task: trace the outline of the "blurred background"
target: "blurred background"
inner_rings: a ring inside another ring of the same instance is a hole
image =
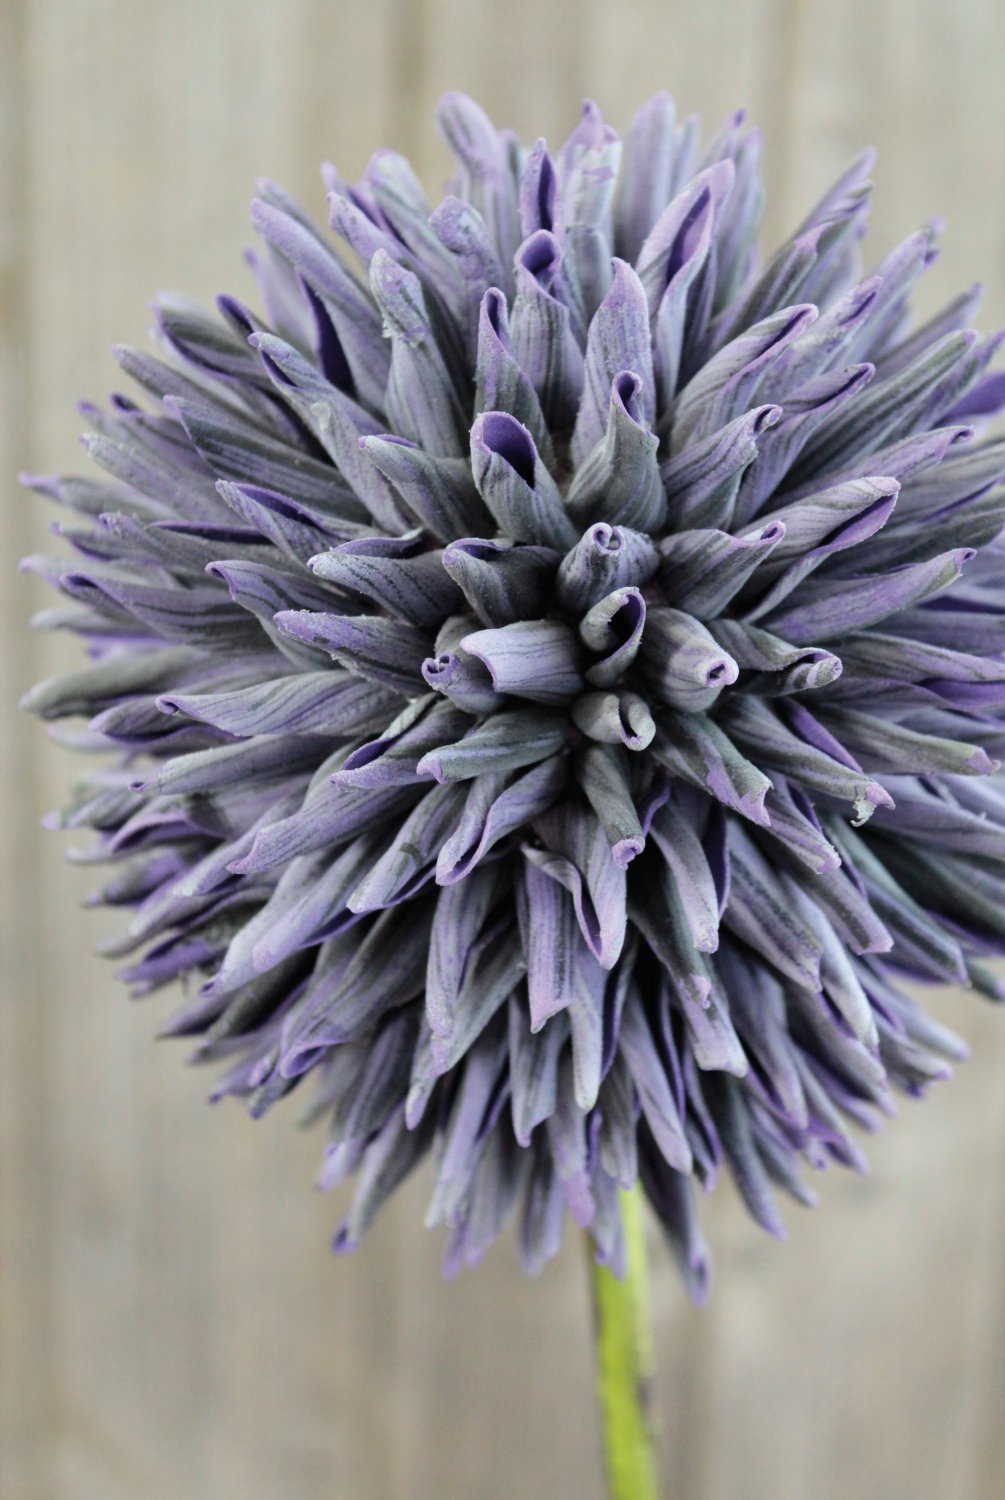
[[[792,226],[864,142],[880,147],[871,260],[934,214],[947,221],[943,253],[922,290],[926,310],[977,278],[987,285],[983,327],[1005,323],[1005,6],[987,0],[549,0],[172,0],[2,0],[0,22],[0,428],[3,448],[0,916],[4,981],[0,1007],[1,1500],[599,1500],[584,1264],[575,1239],[536,1283],[523,1282],[506,1241],[479,1271],[442,1283],[438,1239],[420,1227],[428,1183],[421,1175],[392,1201],[356,1258],[334,1259],[326,1247],[343,1205],[311,1191],[322,1135],[296,1133],[281,1110],[253,1125],[233,1103],[207,1108],[208,1075],[183,1068],[183,1044],[152,1041],[166,999],[129,1009],[96,945],[111,927],[81,906],[89,884],[38,821],[64,795],[74,764],[12,706],[33,680],[74,664],[75,643],[30,634],[25,623],[43,591],[15,571],[19,556],[46,546],[44,506],[17,489],[14,472],[79,466],[77,397],[101,398],[119,383],[111,342],[143,342],[154,290],[254,295],[241,261],[254,177],[272,175],[324,217],[317,162],[328,156],[351,178],[381,143],[406,151],[433,193],[448,170],[430,115],[440,91],[462,87],[526,139],[564,137],[589,93],[620,128],[643,98],[665,86],[710,129],[741,103],[766,133],[767,243]],[[987,1500],[1005,1490],[1005,1019],[977,998],[946,992],[931,1007],[971,1041],[974,1059],[871,1144],[872,1177],[824,1179],[817,1213],[788,1209],[789,1241],[770,1243],[743,1218],[727,1186],[705,1207],[718,1273],[710,1307],[689,1308],[661,1245],[654,1243],[662,1465],[673,1500]]]

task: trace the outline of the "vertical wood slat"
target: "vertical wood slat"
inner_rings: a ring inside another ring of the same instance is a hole
[[[296,1139],[279,1118],[255,1128],[235,1108],[206,1111],[207,1078],[183,1073],[178,1046],[152,1047],[150,1009],[130,1016],[107,964],[83,960],[102,929],[74,907],[86,886],[31,829],[31,850],[51,904],[22,925],[34,942],[23,951],[31,1000],[46,1018],[48,1042],[21,1081],[27,1133],[38,1130],[38,1099],[52,1122],[51,1172],[30,1148],[25,1154],[37,1173],[35,1206],[60,1228],[49,1240],[52,1276],[27,1286],[50,1309],[55,1353],[48,1412],[38,1409],[53,1448],[55,1493],[85,1497],[268,1495],[378,1492],[386,1488],[373,1393],[389,1360],[378,1287],[390,1278],[393,1245],[347,1267],[332,1262],[325,1243],[337,1209],[309,1193],[321,1141]],[[355,175],[382,134],[390,84],[384,77],[390,7],[378,1],[343,18],[335,49],[323,4],[248,8],[237,4],[143,9],[119,3],[35,4],[19,65],[31,87],[23,184],[32,238],[25,257],[34,362],[32,451],[18,458],[25,467],[79,466],[73,399],[120,383],[107,351],[112,336],[144,343],[145,301],[157,286],[180,286],[205,302],[224,287],[254,295],[239,261],[255,174],[271,173],[323,209],[315,160],[341,140],[346,170]],[[48,752],[36,810],[61,799],[73,770],[64,754]],[[76,660],[73,643],[41,641],[30,676]],[[38,759],[38,726],[17,726],[26,756]],[[360,55],[368,59],[366,88],[354,87]],[[32,511],[34,546],[43,538],[40,507]]]
[[[396,1385],[397,1417],[391,1436],[396,1456],[394,1499],[415,1494],[471,1496],[478,1500],[513,1494],[535,1500],[569,1494],[584,1500],[600,1500],[600,1479],[594,1443],[588,1297],[578,1236],[571,1230],[561,1256],[532,1284],[520,1278],[511,1244],[472,1273],[444,1285],[434,1272],[440,1245],[403,1232],[398,1314],[402,1340]],[[448,89],[461,89],[475,96],[494,118],[533,140],[540,133],[557,140],[574,124],[580,93],[578,6],[570,0],[543,6],[524,0],[466,5],[463,0],[428,0],[413,27],[417,45],[411,61],[408,152],[432,193],[454,168],[445,147],[430,125],[437,98]],[[423,1209],[429,1183],[422,1181],[410,1197],[414,1225]],[[413,1281],[406,1268],[418,1264],[422,1274]]]
[[[0,1004],[0,1324],[4,1346],[0,1362],[0,1496],[7,1500],[26,1495],[48,1500],[46,1453],[52,1428],[50,1318],[46,1294],[51,1220],[39,1186],[47,1167],[44,1081],[40,1075],[49,1023],[37,993],[33,950],[19,939],[37,926],[36,893],[42,884],[38,849],[36,760],[27,736],[11,729],[17,699],[31,683],[38,655],[32,642],[26,642],[23,621],[29,591],[14,573],[20,557],[30,550],[34,534],[27,505],[15,493],[0,528],[0,692],[7,729],[0,738],[0,781],[6,792],[0,804],[0,942],[4,979]],[[23,437],[31,419],[30,395],[31,355],[25,290],[30,247],[27,220],[24,56],[27,26],[26,3],[12,3],[0,9],[0,445],[7,486],[10,465],[24,461]]]
[[[4,1327],[15,1368],[12,1441],[0,1461],[0,1494],[68,1497],[333,1495],[359,1500],[440,1495],[596,1498],[584,1291],[576,1244],[533,1286],[520,1281],[506,1247],[476,1273],[444,1288],[436,1278],[437,1241],[419,1228],[428,1182],[409,1184],[355,1259],[331,1262],[323,1244],[339,1208],[308,1193],[321,1140],[291,1136],[280,1117],[254,1127],[235,1108],[203,1109],[207,1080],[181,1071],[177,1046],[152,1047],[150,1011],[129,1015],[105,965],[86,959],[97,925],[72,907],[85,885],[35,833],[34,816],[59,797],[72,771],[66,755],[40,751],[37,727],[20,723],[3,751],[7,786],[43,784],[14,809],[1,856],[12,899],[3,902],[21,1007],[4,1014],[7,1239]],[[260,170],[278,177],[320,212],[314,159],[330,153],[350,176],[381,141],[409,150],[432,189],[446,166],[427,115],[441,89],[464,86],[525,135],[561,136],[587,91],[622,125],[638,100],[664,84],[711,125],[741,101],[766,128],[774,233],[793,220],[866,134],[882,142],[877,240],[886,243],[944,204],[954,228],[939,277],[947,295],[976,262],[1003,308],[1001,212],[976,188],[995,171],[1002,114],[989,65],[1002,29],[992,0],[970,0],[954,21],[927,0],[918,25],[915,8],[683,0],[541,5],[392,0],[335,9],[319,0],[139,8],[120,0],[36,1],[5,59],[33,93],[8,236],[21,295],[6,316],[30,321],[32,368],[5,381],[6,423],[19,464],[74,466],[72,398],[112,384],[110,337],[142,338],[143,301],[157,285],[178,286],[203,299],[234,285],[250,181]],[[658,1268],[665,1467],[675,1493],[696,1500],[837,1495],[957,1494],[983,1500],[1003,1470],[993,1391],[1001,1373],[1000,1199],[971,1187],[1001,1173],[1002,1022],[967,1000],[950,1008],[978,1046],[978,1061],[876,1143],[877,1188],[831,1179],[816,1217],[793,1216],[790,1246],[763,1245],[727,1199],[711,1206],[720,1282],[711,1309],[687,1310],[664,1258]],[[25,599],[3,598],[14,675],[74,659],[73,646],[15,636]],[[12,555],[26,548],[23,505],[3,540]]]
[[[1000,1015],[972,995],[925,1002],[972,1043],[974,1058],[920,1107],[907,1103],[869,1152],[875,1167],[872,1179],[821,1182],[823,1205],[813,1217],[793,1216],[790,1246],[753,1245],[729,1202],[719,1204],[712,1223],[723,1245],[719,1295],[710,1320],[706,1420],[707,1446],[697,1498],[708,1500],[743,1493],[836,1500],[838,1496],[949,1495],[978,1500],[1002,1490],[1005,1454],[996,1410],[1005,1364],[995,1337],[1003,1328],[1003,1076],[1005,1045]],[[980,326],[993,330],[1005,315],[1005,206],[1000,189],[1004,102],[986,57],[1001,55],[1005,26],[1001,8],[970,3],[951,13],[937,3],[833,6],[812,0],[790,9],[787,174],[779,196],[788,222],[797,220],[825,184],[866,141],[880,146],[867,266],[934,214],[947,220],[942,254],[919,288],[918,305],[929,313],[978,276],[987,286]]]

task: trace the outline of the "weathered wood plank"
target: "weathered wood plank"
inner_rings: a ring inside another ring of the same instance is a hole
[[[703,1370],[705,1448],[695,1495],[707,1500],[742,1494],[769,1494],[778,1499],[958,1495],[975,1499],[999,1492],[1005,1473],[996,1391],[1001,1389],[1002,1276],[1001,1272],[1003,1135],[1000,1104],[1005,1053],[1001,1016],[973,997],[951,996],[938,1003],[938,1013],[971,1041],[975,1057],[921,1106],[907,1104],[869,1149],[874,1175],[864,1182],[836,1176],[820,1184],[824,1203],[813,1216],[790,1211],[791,1241],[781,1248],[755,1239],[728,1194],[708,1217],[720,1249],[719,1286],[705,1329]],[[786,171],[775,185],[783,216],[771,219],[776,232],[799,219],[827,181],[868,141],[880,146],[875,208],[866,266],[936,213],[947,219],[943,256],[925,278],[918,303],[931,311],[977,276],[988,284],[982,326],[995,328],[1005,308],[1005,256],[1000,182],[1001,96],[983,57],[1001,52],[1002,12],[973,3],[952,14],[935,4],[837,7],[813,3],[790,8],[785,38],[787,104],[767,122],[768,161],[780,146]]]
[[[52,1429],[52,1380],[48,1267],[53,1222],[42,1190],[49,1157],[45,1056],[49,1028],[32,940],[37,930],[41,867],[39,856],[37,753],[14,706],[36,672],[37,651],[25,638],[24,617],[32,590],[15,572],[19,558],[35,544],[37,534],[29,508],[9,471],[26,462],[31,417],[31,325],[26,293],[30,249],[26,185],[28,157],[25,127],[27,5],[14,3],[0,10],[0,440],[6,501],[0,536],[0,684],[6,728],[0,739],[0,777],[6,793],[0,802],[0,944],[4,979],[0,1018],[0,1239],[0,1489],[3,1500],[29,1495],[48,1500],[48,1452]]]
[[[102,925],[76,909],[86,881],[60,864],[56,841],[42,843],[32,826],[31,849],[40,875],[28,887],[49,897],[43,913],[21,907],[30,998],[44,1013],[46,1044],[23,1080],[24,1133],[51,1134],[51,1157],[27,1150],[39,1212],[60,1231],[45,1240],[52,1276],[24,1290],[49,1308],[56,1367],[47,1391],[58,1412],[37,1406],[56,1452],[56,1494],[117,1497],[380,1493],[386,1444],[374,1398],[385,1363],[378,1290],[395,1246],[345,1268],[332,1262],[325,1245],[335,1206],[318,1202],[308,1190],[321,1142],[296,1139],[278,1118],[256,1129],[234,1108],[209,1113],[202,1102],[210,1080],[183,1072],[180,1047],[152,1047],[157,1007],[130,1016],[108,966],[89,957]],[[390,7],[378,2],[349,14],[334,37],[316,3],[252,10],[236,4],[146,10],[121,3],[33,6],[24,67],[30,94],[23,182],[28,200],[32,384],[26,395],[34,421],[25,467],[80,466],[72,401],[120,383],[107,349],[113,338],[144,342],[145,302],[156,287],[175,285],[206,301],[224,287],[254,295],[239,260],[254,177],[269,172],[324,211],[315,164],[341,141],[344,170],[356,174],[383,133]],[[72,769],[65,754],[48,752],[30,816],[62,796]],[[73,643],[41,641],[28,676],[76,659]],[[37,726],[25,726],[24,755],[39,760]]]

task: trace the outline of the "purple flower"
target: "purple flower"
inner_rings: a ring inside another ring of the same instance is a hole
[[[799,1167],[863,1163],[848,1124],[870,1128],[889,1110],[892,1088],[919,1095],[965,1048],[902,993],[900,980],[967,983],[996,1000],[1003,989],[983,963],[1005,945],[1005,798],[995,773],[1005,736],[1005,594],[1002,590],[1005,444],[974,435],[1005,398],[1002,376],[985,373],[999,342],[967,331],[974,292],[912,329],[908,296],[935,252],[925,228],[860,277],[870,157],[859,158],[766,265],[757,263],[759,138],[736,116],[703,148],[663,94],[641,108],[622,143],[592,103],[554,157],[542,140],[527,150],[462,95],[446,96],[438,120],[460,163],[450,194],[432,211],[405,159],[380,151],[355,186],[327,173],[331,226],[356,256],[353,270],[295,202],[266,182],[253,209],[262,313],[221,296],[216,317],[173,297],[156,304],[161,357],[122,348],[120,365],[146,394],[87,411],[100,477],[28,480],[76,515],[64,535],[76,560],[36,563],[72,602],[42,619],[84,636],[90,665],[28,695],[42,717],[84,716],[74,747],[118,753],[84,778],[61,825],[96,830],[94,858],[114,862],[100,900],[132,912],[116,952],[136,993],[182,979],[186,1001],[165,1030],[197,1038],[195,1059],[227,1063],[216,1093],[246,1096],[255,1115],[311,1077],[309,1116],[329,1119],[323,1184],[357,1173],[356,1193],[335,1245],[352,1249],[393,1187],[430,1151],[436,1175],[428,1222],[448,1225],[447,1268],[476,1263],[514,1211],[528,1271],[556,1252],[567,1209],[617,1271],[623,1258],[617,1191],[640,1178],[696,1299],[706,1294],[710,1265],[692,1199],[726,1164],[755,1220],[781,1234],[773,1187],[810,1202]]]

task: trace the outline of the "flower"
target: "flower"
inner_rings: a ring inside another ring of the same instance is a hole
[[[77,559],[35,563],[74,604],[43,619],[84,636],[91,665],[34,689],[28,704],[46,719],[83,715],[74,747],[119,753],[83,780],[61,826],[92,828],[113,872],[97,900],[133,911],[116,952],[138,994],[182,977],[186,1000],[165,1031],[196,1039],[196,1059],[228,1062],[215,1094],[246,1097],[255,1116],[311,1076],[310,1118],[329,1118],[322,1184],[358,1177],[335,1247],[353,1248],[390,1192],[428,1152],[436,1164],[429,1222],[448,1225],[447,1269],[476,1263],[514,1210],[528,1271],[557,1250],[567,1209],[615,1271],[623,1264],[618,1191],[640,1179],[697,1300],[706,1294],[710,1262],[693,1203],[725,1162],[756,1222],[781,1235],[772,1186],[810,1202],[799,1166],[863,1165],[848,1124],[872,1128],[898,1089],[917,1096],[966,1050],[902,992],[902,979],[968,984],[997,1000],[1003,988],[983,964],[1005,941],[1005,804],[994,758],[1005,741],[1005,596],[1001,586],[1005,443],[976,440],[975,426],[1005,403],[1004,376],[986,373],[999,341],[966,332],[976,290],[912,330],[907,299],[935,251],[926,227],[860,278],[871,157],[859,158],[766,265],[757,264],[759,139],[736,114],[704,148],[664,94],[644,105],[622,143],[592,102],[554,157],[541,139],[528,151],[463,95],[443,99],[438,121],[460,164],[452,190],[432,212],[405,158],[380,151],[354,186],[326,168],[330,224],[364,269],[352,271],[306,214],[270,182],[253,206],[262,315],[225,296],[215,318],[174,296],[155,304],[161,357],[121,348],[120,365],[148,396],[87,410],[100,477],[27,479],[82,518],[59,527]]]

